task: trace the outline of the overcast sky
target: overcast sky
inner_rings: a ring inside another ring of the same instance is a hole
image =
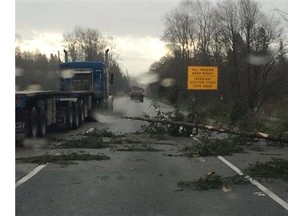
[[[128,70],[129,74],[145,72],[152,63],[160,59],[166,52],[165,46],[160,39],[163,34],[164,26],[164,17],[166,13],[177,7],[181,0],[15,0],[15,20],[16,24],[15,33],[22,38],[20,46],[23,50],[33,50],[37,49],[44,53],[48,54],[52,53],[57,54],[57,51],[63,51],[61,43],[63,33],[72,32],[75,26],[87,27],[97,29],[105,36],[112,36],[116,42],[117,52],[119,56],[120,63],[123,70]],[[268,12],[275,8],[279,8],[288,12],[288,0],[262,0],[263,4],[263,10]]]

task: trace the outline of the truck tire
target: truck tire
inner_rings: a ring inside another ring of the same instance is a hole
[[[36,138],[38,134],[38,116],[37,109],[34,107],[33,107],[30,113],[29,126],[29,132],[28,136],[34,138]]]
[[[76,130],[79,126],[79,117],[80,119],[79,111],[79,107],[78,103],[74,103],[73,110],[73,125],[72,129]]]
[[[69,101],[67,105],[66,118],[66,126],[68,130],[72,129],[73,125],[73,107],[72,102]]]
[[[84,104],[82,100],[79,102],[79,125],[83,124],[85,120],[84,108]]]
[[[44,107],[41,107],[39,114],[39,118],[38,131],[38,136],[41,137],[45,137],[46,135],[47,130],[47,126],[46,111]]]

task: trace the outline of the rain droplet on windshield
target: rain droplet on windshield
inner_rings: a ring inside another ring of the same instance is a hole
[[[271,57],[270,55],[266,54],[263,55],[249,54],[247,58],[247,62],[253,65],[263,65],[267,64],[270,61]]]

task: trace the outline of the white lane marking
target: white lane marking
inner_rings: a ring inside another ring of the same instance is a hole
[[[245,178],[246,178],[254,185],[264,193],[267,195],[280,205],[287,210],[288,210],[288,203],[283,200],[271,191],[261,184],[255,180],[248,176],[245,176]],[[240,175],[243,175],[243,172],[231,163],[221,156],[217,156],[218,160],[219,159],[232,169],[237,173]]]
[[[227,160],[221,156],[217,156],[217,158],[221,160],[223,162],[228,166],[234,170],[234,171],[240,175],[243,175],[243,172]]]
[[[46,167],[47,164],[43,164],[45,165],[40,165],[35,168],[25,176],[16,182],[16,188],[18,187],[27,181],[35,175],[45,167]]]

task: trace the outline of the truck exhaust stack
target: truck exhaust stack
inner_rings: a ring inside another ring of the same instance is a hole
[[[108,48],[105,52],[105,58],[104,62],[106,67],[108,68],[109,67],[109,63],[108,56],[109,49]]]
[[[65,63],[68,62],[68,53],[64,48],[65,59]]]

